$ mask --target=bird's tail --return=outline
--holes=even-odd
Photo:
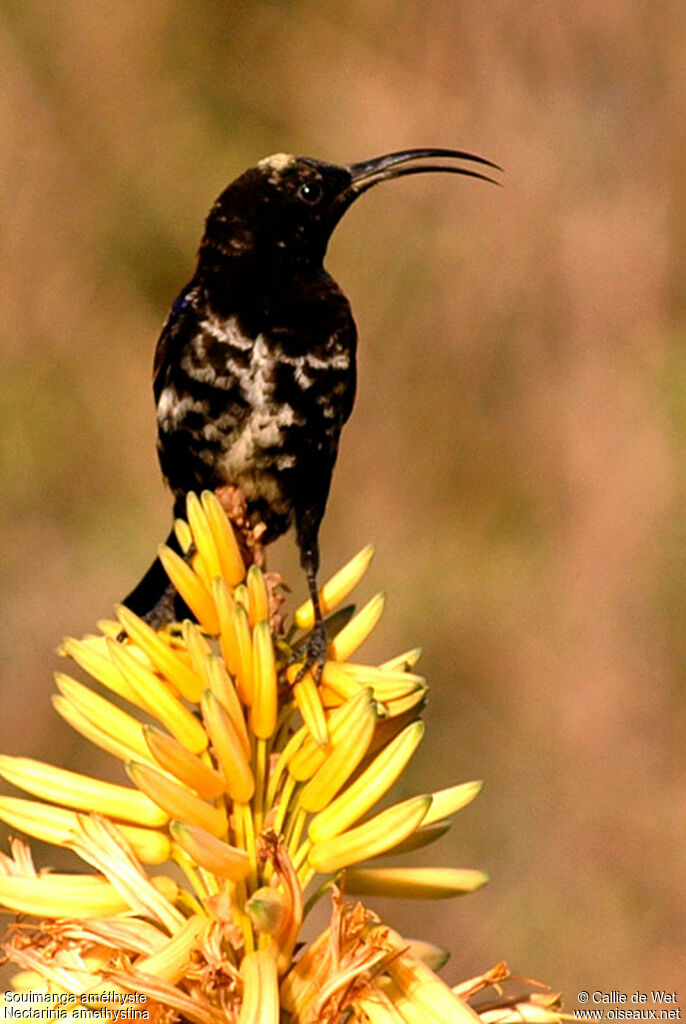
[[[155,628],[173,620],[179,621],[185,618],[194,618],[186,605],[179,596],[165,571],[159,558],[156,558],[140,581],[123,601],[124,605]],[[178,554],[184,557],[173,529],[164,543]]]

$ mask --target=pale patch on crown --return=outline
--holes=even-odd
[[[257,165],[262,169],[267,169],[280,172],[284,170],[289,166],[294,163],[296,159],[294,155],[283,153],[277,153],[264,158]]]

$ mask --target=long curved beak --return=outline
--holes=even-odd
[[[427,163],[422,161],[431,160],[451,160],[474,163],[498,171],[502,170],[498,165],[482,157],[462,151],[440,148],[422,148],[391,153],[350,165],[346,168],[351,176],[351,182],[336,198],[332,207],[332,212],[337,220],[354,200],[367,190],[380,182],[408,175],[432,172],[441,172],[458,174],[475,178],[495,184],[500,184],[494,178],[478,170],[449,163]]]

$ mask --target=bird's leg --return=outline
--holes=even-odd
[[[314,625],[307,643],[306,652],[306,662],[298,678],[302,677],[308,670],[313,671],[316,684],[320,684],[325,663],[328,644],[328,634],[320,606],[317,582],[317,573],[319,557],[318,546],[314,545],[313,549],[307,549],[302,552],[301,562],[306,574],[311,599],[314,611]]]
[[[321,477],[315,464],[308,467],[309,471],[306,482],[302,487],[304,498],[295,510],[296,539],[300,553],[300,562],[306,576],[314,613],[314,624],[306,645],[306,663],[298,676],[298,680],[308,671],[312,671],[317,685],[321,682],[328,644],[328,635],[321,608],[317,584],[317,575],[319,568],[319,530],[325,507],[328,488],[312,493],[312,480],[319,481]]]

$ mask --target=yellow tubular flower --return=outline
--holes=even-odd
[[[60,646],[59,653],[64,656],[72,658],[80,667],[95,679],[113,692],[138,706],[142,705],[136,693],[113,664],[108,655],[105,636],[94,641],[81,641],[71,638],[66,638]]]
[[[218,618],[220,630],[219,637],[221,650],[225,665],[231,675],[236,676],[238,662],[237,639],[236,608],[235,601],[224,580],[218,578],[213,581],[212,591]]]
[[[181,633],[182,639],[190,658],[191,666],[195,674],[202,679],[206,659],[212,650],[210,644],[197,625],[189,620],[185,620],[182,624],[181,629]]]
[[[450,952],[444,948],[426,940],[416,939],[405,939],[407,951],[413,958],[419,960],[435,971],[440,970],[448,961],[450,957]]]
[[[198,753],[207,747],[207,737],[202,727],[189,709],[177,698],[171,692],[162,679],[139,663],[125,648],[114,641],[108,640],[108,646],[113,663],[118,667],[144,703],[147,710],[166,726],[182,745],[194,753]]]
[[[389,718],[399,717],[409,711],[413,711],[416,715],[424,706],[426,702],[427,687],[421,687],[411,693],[397,698],[388,699],[383,702]]]
[[[201,495],[201,501],[214,542],[221,567],[221,575],[228,586],[234,586],[241,582],[245,575],[245,567],[234,532],[228,521],[223,509],[215,494],[209,491],[203,491]]]
[[[117,616],[123,628],[129,636],[148,657],[157,670],[171,682],[187,700],[198,701],[202,688],[201,682],[191,669],[149,625],[121,604],[117,609]]]
[[[341,663],[338,667],[348,675],[367,685],[386,685],[390,688],[392,683],[406,684],[412,682],[416,685],[425,685],[426,681],[423,676],[410,672],[403,668],[394,668],[369,665],[348,661]]]
[[[243,997],[238,1024],[279,1024],[279,999],[277,965],[273,955],[267,951],[254,951],[246,954],[242,960],[240,972],[243,983]]]
[[[123,913],[130,909],[127,903],[114,886],[104,877],[89,875],[52,873],[30,878],[12,876],[0,877],[0,904],[16,913],[27,914],[41,918],[65,918],[87,916],[109,916]]]
[[[210,581],[215,577],[221,576],[221,566],[218,552],[205,510],[196,494],[191,492],[187,495],[186,504],[186,512],[196,551],[204,567],[204,577]]]
[[[366,573],[375,552],[374,546],[370,544],[364,548],[330,578],[321,588],[318,595],[322,614],[326,615],[335,610],[357,585]],[[314,624],[314,608],[310,598],[294,612],[294,623],[302,630],[311,630]]]
[[[240,738],[247,757],[250,753],[250,741],[242,707],[235,687],[222,661],[211,653],[206,659],[204,672],[207,683],[213,694],[222,705],[229,716]]]
[[[388,700],[407,695],[417,689],[425,687],[426,681],[423,676],[400,670],[383,669],[373,666],[346,662],[334,667],[338,668],[337,679],[341,673],[353,679],[362,685],[374,687],[378,700]]]
[[[67,702],[88,719],[98,729],[110,735],[142,756],[147,757],[147,751],[141,724],[138,720],[86,686],[60,672],[54,674],[58,689]]]
[[[97,628],[103,636],[91,635],[91,638],[102,642],[103,637],[109,636],[115,640],[121,633],[121,628],[116,619],[112,618],[112,619],[99,619],[96,624]]]
[[[219,626],[215,608],[210,594],[205,584],[183,558],[170,548],[163,544],[158,549],[158,556],[169,578],[178,592],[202,625],[208,632],[216,635],[219,631]]]
[[[171,835],[196,863],[213,874],[236,882],[244,880],[250,872],[250,859],[246,851],[229,845],[198,826],[172,820],[170,827]]]
[[[201,936],[207,930],[208,920],[200,916],[194,916],[185,921],[169,941],[158,951],[146,957],[139,958],[135,965],[136,972],[162,979],[172,984],[179,982],[186,972],[194,950],[198,947]]]
[[[202,797],[209,800],[216,799],[224,792],[225,782],[223,775],[200,759],[172,737],[152,726],[146,725],[142,729],[150,753],[158,765],[175,777],[184,785],[192,789]]]
[[[236,604],[241,606],[249,616],[249,609],[250,599],[246,582],[234,587],[233,596]]]
[[[201,701],[201,709],[208,733],[211,738],[214,751],[223,773],[226,792],[239,804],[247,803],[252,797],[254,790],[254,778],[242,741],[229,715],[211,691],[206,689]]]
[[[479,1017],[471,1007],[456,995],[451,990],[439,977],[424,964],[401,952],[403,946],[401,937],[391,933],[394,937],[393,944],[399,955],[388,961],[387,970],[389,975],[415,1007],[426,1015],[426,1019],[434,1024],[477,1024]]]
[[[300,680],[296,682],[304,666],[300,662],[287,666],[287,679],[293,688],[293,692],[298,708],[311,736],[319,746],[324,746],[328,740],[328,731],[325,712],[322,703],[319,689],[316,684],[311,671],[307,670]]]
[[[368,996],[362,996],[355,1000],[356,1018],[360,1020],[359,1013],[363,1014],[362,1020],[366,1020],[371,1024],[407,1024],[400,1011],[394,1005],[391,1000],[386,997],[383,992],[378,990]]]
[[[303,788],[299,797],[299,805],[311,814],[320,811],[327,806],[355,770],[367,751],[377,720],[377,706],[373,700],[369,699],[361,706],[361,712],[355,723],[355,728],[345,732],[321,766]]]
[[[411,671],[420,659],[422,654],[422,647],[415,647],[382,663],[379,667],[386,670],[392,670]]]
[[[427,1017],[424,1009],[415,1004],[390,977],[384,976],[377,980],[376,985],[385,995],[399,1014],[404,1024],[427,1024]]]
[[[330,657],[335,661],[341,662],[347,660],[369,636],[377,624],[384,610],[386,598],[384,593],[380,592],[373,597],[341,630],[331,642],[329,646]]]
[[[248,615],[244,607],[236,602],[234,615],[235,629],[236,661],[236,682],[239,695],[244,705],[251,706],[253,701],[253,664],[252,639]]]
[[[149,756],[138,750],[127,746],[118,739],[97,726],[61,694],[54,694],[51,699],[53,707],[57,712],[74,730],[99,747],[124,762],[138,757],[143,758]]]
[[[445,788],[441,790],[432,792],[432,805],[423,825],[429,825],[446,818],[460,810],[472,802],[482,789],[483,785],[482,781],[473,781]]]
[[[273,733],[276,726],[277,712],[277,689],[276,668],[273,641],[268,623],[264,621],[258,621],[253,630],[253,653],[252,657],[253,675],[253,701],[250,713],[250,724],[254,735],[260,739],[269,739]]]
[[[465,869],[441,868],[392,868],[351,868],[346,873],[346,892],[355,895],[375,895],[402,898],[433,899],[448,898],[476,891],[488,882],[488,875],[480,871]]]
[[[393,740],[382,751],[357,779],[313,818],[309,825],[308,834],[312,843],[319,843],[341,833],[361,817],[380,800],[398,779],[423,738],[425,728],[423,722],[417,721],[409,725]]]
[[[431,796],[424,795],[408,799],[383,811],[365,823],[320,843],[314,844],[308,855],[311,866],[320,873],[332,873],[351,864],[377,856],[396,845],[413,832],[421,823],[431,803]]]
[[[339,664],[330,661],[325,664],[323,672],[323,683],[343,700],[349,699],[362,687],[371,686],[378,701],[386,703],[424,691],[424,678],[406,673],[385,672],[370,666],[352,666],[348,664]]]
[[[193,536],[189,524],[183,519],[177,518],[174,522],[174,532],[179,543],[181,549],[185,555],[190,551],[193,545]]]
[[[173,781],[167,776],[156,771],[146,764],[131,762],[125,768],[135,785],[165,812],[167,817],[177,818],[204,828],[215,836],[222,837],[226,835],[227,823],[225,812],[221,807],[214,807],[194,794],[185,787]]]
[[[153,827],[165,824],[168,817],[159,806],[142,793],[130,788],[106,782],[27,758],[0,755],[0,775],[16,786],[40,798],[80,810],[95,811],[120,820]]]
[[[358,720],[365,716],[367,707],[373,699],[371,689],[360,688],[349,700],[330,714],[327,726],[329,737],[329,744],[325,747],[320,746],[312,736],[307,736],[301,746],[288,762],[288,773],[298,781],[307,781],[325,761],[330,747],[335,746],[346,732],[355,730]]]
[[[197,551],[192,548],[186,555],[183,560],[189,567],[207,592],[211,592],[212,586],[212,578],[208,571],[205,563]]]
[[[269,617],[269,597],[264,574],[259,566],[253,564],[248,571],[247,576],[248,600],[248,607],[250,623],[253,627],[260,622],[266,622]]]
[[[65,845],[70,842],[78,825],[78,812],[61,807],[41,802],[12,797],[0,796],[0,819],[12,827],[43,841],[57,845]],[[118,830],[131,846],[134,853],[143,863],[154,864],[164,863],[170,856],[170,839],[163,833],[157,830],[119,824]]]

